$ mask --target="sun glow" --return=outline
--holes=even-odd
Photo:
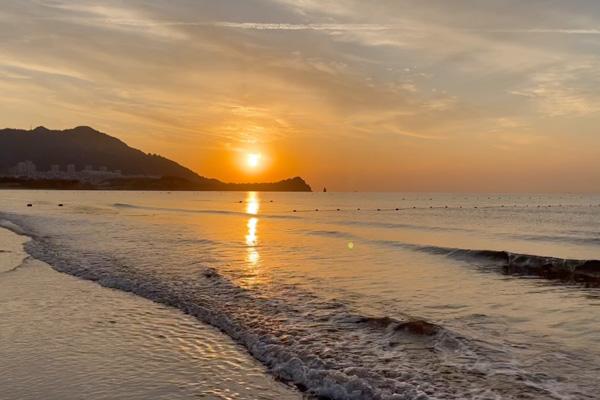
[[[263,156],[259,153],[248,153],[246,159],[246,163],[248,167],[254,169],[260,166],[262,157]]]

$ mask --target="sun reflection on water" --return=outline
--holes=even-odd
[[[258,252],[257,252],[255,248],[248,248],[248,253],[246,259],[249,264],[254,266],[258,265],[258,260],[259,262],[260,256]]]
[[[249,192],[247,193],[246,202],[246,211],[248,214],[257,215],[260,208],[260,200],[257,192]]]
[[[257,234],[258,218],[254,217],[253,217],[248,220],[247,224],[247,228],[246,241],[247,246],[256,246],[257,244]]]
[[[249,218],[246,224],[246,232],[245,241],[247,248],[246,263],[254,269],[258,266],[260,258],[257,248],[258,242],[258,225],[259,221],[258,217],[254,216]],[[257,192],[248,192],[246,199],[246,212],[251,215],[258,215],[260,207],[260,199]]]

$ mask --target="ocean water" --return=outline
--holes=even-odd
[[[58,270],[179,309],[224,332],[267,367],[273,376],[296,386],[310,395],[339,399],[596,399],[600,390],[600,289],[579,284],[530,276],[506,274],[498,262],[498,254],[523,255],[526,263],[553,256],[552,262],[600,260],[600,195],[579,195],[292,193],[187,193],[3,191],[0,203],[2,225],[33,238],[25,245],[28,253]]]
[[[302,395],[267,375],[264,367],[250,357],[245,350],[215,329],[174,309],[122,291],[110,289],[53,270],[46,264],[23,254],[22,245],[27,239],[0,228],[0,322],[0,400],[114,400],[180,400],[194,399],[229,400],[253,399],[270,400],[298,400]]]

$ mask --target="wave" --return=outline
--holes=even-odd
[[[393,229],[403,228],[410,229],[433,231],[443,231],[466,232],[477,232],[473,229],[463,228],[443,226],[436,226],[416,224],[405,223],[389,222],[371,221],[351,220],[345,220],[343,221],[336,221],[336,223],[340,225],[357,226],[363,226],[384,228]]]
[[[0,263],[0,275],[14,272],[21,268],[26,262],[30,258],[21,247],[21,243],[20,239],[13,238],[8,240],[15,240],[15,243],[11,243],[11,245],[15,245],[19,247],[11,250],[0,249],[0,254],[10,254],[11,258],[18,257],[10,263]],[[24,231],[17,225],[9,221],[0,219],[0,228],[10,231],[19,236],[26,236]]]
[[[372,243],[403,248],[415,251],[470,261],[477,261],[480,266],[493,267],[501,270],[507,274],[537,276],[545,278],[571,282],[583,283],[588,286],[600,286],[600,260],[592,259],[585,260],[560,258],[555,257],[517,253],[503,250],[488,250],[468,249],[416,244],[396,241],[382,240],[377,240]]]
[[[282,318],[282,312],[287,312],[285,305],[272,300],[268,304],[235,286],[214,268],[205,268],[200,275],[218,292],[226,291],[233,298],[225,299],[217,294],[212,301],[202,296],[203,301],[197,301],[193,292],[177,290],[164,282],[147,277],[143,280],[121,273],[106,274],[88,264],[83,266],[75,267],[76,263],[50,256],[51,251],[44,243],[36,242],[27,247],[28,252],[48,263],[58,270],[86,279],[95,281],[103,286],[127,291],[160,303],[175,307],[217,328],[241,344],[258,360],[265,364],[278,379],[295,385],[302,390],[324,399],[377,400],[391,397],[391,393],[402,393],[406,399],[430,399],[415,383],[386,382],[384,386],[376,381],[381,379],[360,368],[342,368],[322,354],[321,349],[312,349],[313,344],[305,341],[309,338],[296,328],[296,335],[290,335],[293,329],[285,329],[286,334],[282,334],[272,322]],[[244,315],[225,311],[219,300],[227,303],[229,307],[240,302],[244,304]],[[252,305],[261,305],[268,310],[252,310]],[[247,319],[248,307],[253,317]],[[357,328],[361,327],[360,323],[354,322]],[[330,328],[340,332],[340,328]],[[269,316],[265,321],[264,315]]]
[[[486,250],[478,250],[424,246],[418,250],[436,254],[444,254],[450,257],[464,259],[474,259],[486,261],[488,265],[501,267],[505,273],[519,275],[535,275],[549,279],[554,279],[573,282],[580,282],[594,286],[600,286],[600,260],[591,259],[585,260],[559,258],[526,254],[514,253],[508,251]]]
[[[142,206],[125,203],[114,203],[112,206],[116,208],[131,209],[154,211],[174,212],[181,213],[206,214],[227,215],[235,215],[247,217],[252,214],[244,212],[224,210],[206,209],[196,209],[174,208],[158,207]],[[300,219],[300,217],[289,215],[263,214],[259,214],[260,218],[283,219]]]
[[[25,236],[27,235],[23,229],[19,226],[8,220],[4,219],[0,220],[0,227],[4,228],[11,231],[16,234],[21,236]]]
[[[567,242],[581,244],[600,244],[600,237],[586,237],[570,235],[551,235],[529,234],[506,234],[503,236],[509,236],[517,239],[521,239],[531,241],[541,241],[560,242],[558,243]]]
[[[386,331],[407,333],[424,336],[432,336],[437,334],[443,329],[440,326],[421,319],[411,319],[402,321],[397,319],[385,316],[386,317],[358,317],[355,322],[358,324],[363,324],[369,327],[377,329],[382,329]]]
[[[463,228],[444,226],[438,226],[415,224],[390,222],[368,221],[361,221],[356,220],[352,221],[336,221],[336,224],[348,226],[362,226],[375,227],[387,229],[406,229],[437,232],[463,232],[472,234],[475,233],[481,233],[481,230],[468,228]],[[559,234],[553,235],[531,234],[526,234],[504,233],[499,232],[495,235],[529,241],[556,242],[563,243],[565,242],[579,244],[600,244],[600,237],[594,236],[583,236]],[[588,235],[593,234],[589,232],[584,232]]]
[[[551,397],[544,389],[533,389],[526,383],[535,380],[526,373],[516,369],[515,375],[486,373],[476,369],[480,365],[490,366],[494,363],[477,343],[438,324],[414,317],[393,315],[372,316],[359,314],[348,304],[334,299],[326,300],[317,295],[283,283],[270,295],[239,287],[215,268],[203,267],[194,270],[194,275],[177,275],[153,255],[136,263],[147,248],[131,254],[115,254],[115,248],[104,250],[87,246],[88,242],[75,243],[72,237],[61,232],[57,235],[29,235],[35,238],[26,244],[26,250],[31,256],[49,264],[59,271],[97,282],[104,286],[130,292],[157,302],[177,308],[219,329],[242,345],[277,378],[295,385],[315,397],[338,400],[429,399],[458,399],[484,397],[490,393],[490,387],[499,388],[495,395],[499,398],[517,398],[521,395],[539,399]],[[28,234],[37,233],[35,220],[28,217],[17,221]],[[445,363],[448,359],[459,360],[456,365]]]
[[[307,230],[302,232],[309,235],[328,237],[340,238],[349,239],[354,238],[357,236],[351,234],[351,233],[339,231],[331,230]]]

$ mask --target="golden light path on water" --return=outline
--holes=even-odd
[[[245,239],[247,247],[247,253],[246,260],[251,268],[255,269],[258,265],[260,258],[257,248],[258,240],[258,225],[259,219],[254,216],[248,219],[246,226],[247,230]],[[260,207],[260,199],[257,192],[248,192],[246,199],[246,214],[253,215],[258,215]]]

